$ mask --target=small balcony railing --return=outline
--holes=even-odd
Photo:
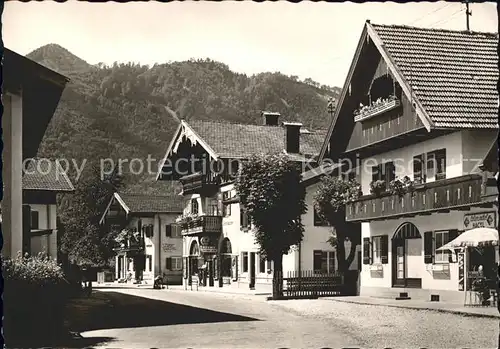
[[[381,102],[378,104],[375,103],[371,105],[366,107],[358,112],[354,116],[354,121],[357,122],[366,120],[396,108],[400,106],[401,104],[400,100],[394,98],[389,99],[389,100]]]
[[[401,195],[395,195],[388,193],[384,193],[377,195],[366,195],[359,198],[353,202],[346,205],[346,221],[353,222],[371,221],[405,216],[424,215],[434,212],[445,212],[451,210],[464,210],[471,206],[489,205],[489,202],[484,202],[484,181],[481,175],[475,174],[440,180],[433,182],[416,185],[413,191]]]
[[[119,253],[125,253],[125,252],[130,256],[137,255],[145,253],[145,243],[144,238],[140,238],[139,240],[131,239],[126,240],[121,243],[119,247],[115,248],[114,250]]]
[[[214,215],[203,215],[192,219],[187,222],[181,222],[181,229],[183,234],[186,235],[201,233],[222,233],[222,216]]]
[[[185,195],[198,194],[206,196],[212,196],[212,194],[216,192],[220,183],[219,177],[211,173],[207,174],[197,173],[189,175],[179,178],[183,188],[183,194]]]

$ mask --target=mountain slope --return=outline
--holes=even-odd
[[[280,111],[284,120],[303,122],[307,128],[325,128],[328,120],[326,109],[328,99],[339,95],[340,89],[320,85],[309,79],[302,83],[295,77],[289,77],[279,73],[264,73],[252,76],[234,73],[224,64],[209,59],[157,64],[151,67],[130,63],[116,63],[112,66],[91,65],[57,44],[48,44],[27,55],[31,59],[69,77],[71,81],[65,90],[63,96],[40,147],[39,157],[75,159],[79,165],[85,159],[89,161],[99,159],[128,159],[123,170],[129,184],[138,183],[155,175],[131,175],[128,164],[135,158],[146,160],[149,155],[158,161],[163,156],[180,119],[224,120],[245,123],[260,123],[260,110]],[[151,172],[155,172],[157,161],[153,163]],[[133,170],[140,170],[138,165]]]

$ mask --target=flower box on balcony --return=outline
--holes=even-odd
[[[393,109],[397,108],[401,104],[399,100],[395,98],[392,98],[388,100],[378,103],[374,103],[370,106],[364,107],[354,116],[354,122],[364,121],[373,117],[381,114]]]

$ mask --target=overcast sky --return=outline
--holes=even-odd
[[[342,87],[365,20],[369,19],[375,24],[395,24],[464,30],[466,26],[465,5],[458,2],[415,3],[401,4],[391,3],[341,4],[304,2],[297,4],[286,2],[263,3],[245,2],[184,2],[162,3],[155,2],[119,3],[110,2],[101,4],[71,1],[65,3],[47,2],[5,2],[3,17],[3,38],[5,46],[21,54],[26,54],[39,47],[49,43],[57,43],[88,62],[94,64],[100,62],[108,64],[131,61],[149,64],[206,57],[226,63],[234,71],[251,74],[267,71],[279,71],[288,75],[297,75],[303,79],[309,77],[321,83]],[[498,30],[495,2],[482,4],[471,4],[472,15],[470,21],[472,30],[494,32]]]

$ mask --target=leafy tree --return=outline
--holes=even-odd
[[[240,198],[240,202],[245,208],[254,226],[255,239],[260,248],[260,252],[269,260],[274,261],[273,280],[273,297],[276,298],[282,294],[282,283],[277,282],[282,274],[282,257],[289,252],[290,248],[302,242],[304,229],[301,219],[302,214],[306,213],[305,194],[305,189],[301,181],[300,166],[295,162],[290,161],[284,154],[275,155],[255,156],[244,162],[240,170],[235,186]]]
[[[101,176],[100,169],[95,165],[91,165],[89,169],[82,174],[82,179],[76,183],[75,192],[60,197],[58,210],[60,215],[61,251],[67,255],[69,259],[79,264],[88,264],[98,266],[106,266],[113,255],[114,237],[108,235],[114,232],[109,232],[107,228],[100,225],[99,221],[113,193],[121,187],[122,179],[116,170],[108,175]]]
[[[339,271],[346,272],[354,259],[356,251],[356,246],[360,244],[361,237],[360,234],[352,233],[356,229],[352,229],[352,224],[345,221],[345,205],[360,196],[360,186],[356,181],[350,180],[345,180],[338,176],[324,176],[321,181],[314,197],[314,206],[317,211],[319,216],[332,227],[332,236],[327,240],[331,245],[336,248]],[[345,251],[344,241],[351,240],[351,247],[349,252]]]

